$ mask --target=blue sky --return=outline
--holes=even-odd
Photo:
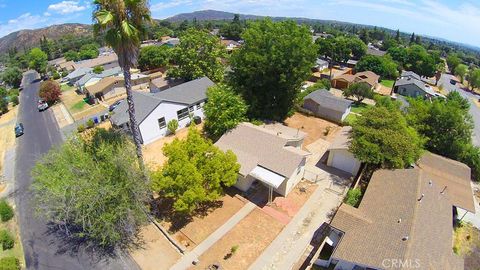
[[[365,24],[382,26],[407,32],[413,32],[424,35],[434,36],[478,46],[480,47],[480,1],[476,0],[464,1],[454,0],[329,0],[150,0],[153,17],[161,19],[180,13],[204,9],[211,9],[250,14],[276,16],[304,17],[320,19],[331,19]],[[25,28],[29,29],[42,27],[47,25],[71,22],[91,23],[91,1],[85,0],[71,0],[67,1],[55,0],[0,0],[0,36]]]

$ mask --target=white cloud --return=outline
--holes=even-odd
[[[10,19],[7,23],[3,24],[0,25],[0,37],[19,30],[24,29],[29,29],[38,27],[38,25],[41,25],[46,23],[48,19],[42,16],[37,15],[33,15],[29,13],[25,13],[14,19]]]
[[[175,7],[182,5],[188,5],[192,4],[193,1],[191,0],[172,0],[168,1],[163,1],[153,5],[150,8],[152,12],[159,11]]]
[[[64,15],[67,14],[79,12],[84,10],[87,9],[87,5],[81,5],[79,1],[63,1],[58,3],[49,5],[48,7],[48,11]]]

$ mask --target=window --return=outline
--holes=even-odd
[[[166,122],[165,117],[161,117],[163,118],[159,118],[158,121],[159,128],[162,129],[166,127]]]
[[[201,105],[199,102],[197,105],[196,103],[196,108],[197,110],[201,109]]]
[[[189,107],[189,112],[193,112],[194,110],[194,106],[193,105]]]
[[[184,109],[177,111],[177,114],[178,120],[182,120],[188,117],[189,115],[189,110],[188,108],[184,108]]]

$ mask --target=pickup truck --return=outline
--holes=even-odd
[[[45,110],[48,109],[49,106],[47,102],[41,99],[40,99],[37,104],[38,111],[40,112]]]

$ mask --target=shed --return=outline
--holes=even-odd
[[[318,116],[325,119],[339,123],[343,122],[343,121],[351,111],[351,105],[353,102],[340,97],[335,96],[326,89],[320,89],[322,90],[317,90],[311,93],[304,98],[304,102],[303,107]]]

